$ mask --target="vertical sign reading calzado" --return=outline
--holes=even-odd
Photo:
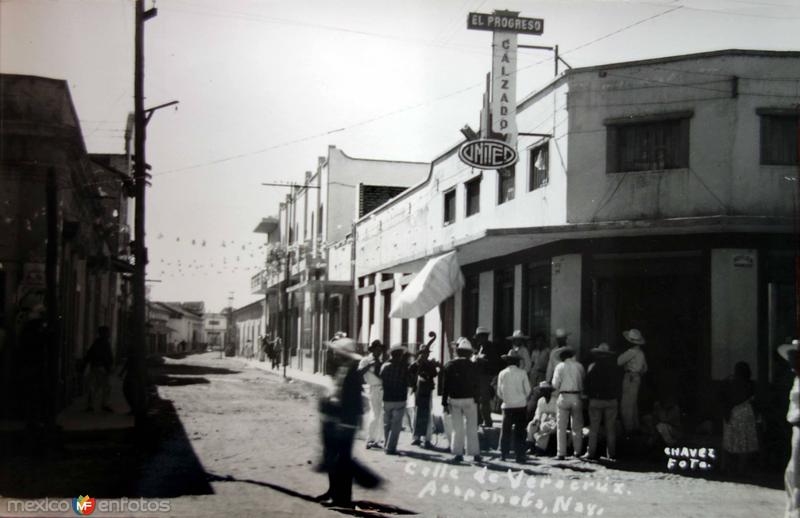
[[[494,31],[493,37],[492,86],[491,108],[492,118],[492,130],[496,133],[506,135],[506,142],[516,149],[517,136],[516,113],[516,83],[517,61],[517,34],[503,31]]]

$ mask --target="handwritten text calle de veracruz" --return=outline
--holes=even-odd
[[[508,505],[521,508],[529,508],[542,514],[556,514],[562,512],[568,512],[590,516],[600,516],[604,514],[604,508],[591,500],[592,494],[622,495],[630,494],[623,483],[611,483],[608,479],[579,481],[547,476],[538,476],[528,475],[523,471],[515,472],[509,469],[505,474],[490,471],[485,467],[466,475],[457,468],[440,464],[433,467],[412,462],[406,463],[405,472],[407,476],[424,478],[426,482],[418,493],[418,498],[433,497],[448,497],[467,502],[481,502],[496,505]]]

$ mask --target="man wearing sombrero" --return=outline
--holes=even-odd
[[[638,395],[642,377],[647,371],[647,364],[645,356],[640,346],[646,343],[642,333],[637,329],[630,329],[621,334],[632,346],[617,358],[617,364],[623,368],[624,372],[620,405],[620,411],[625,432],[630,434],[639,428],[638,403]]]
[[[787,415],[787,420],[792,427],[791,450],[791,455],[786,468],[784,481],[787,497],[787,502],[785,514],[785,518],[800,518],[800,387],[798,383],[798,376],[800,376],[800,365],[798,365],[798,346],[800,342],[795,339],[789,344],[780,345],[777,352],[784,360],[788,361],[794,373],[794,380],[789,397],[789,405]]]

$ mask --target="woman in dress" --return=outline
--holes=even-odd
[[[756,423],[756,418],[752,403],[754,392],[754,387],[749,366],[746,362],[739,362],[735,365],[733,376],[728,381],[722,396],[723,412],[723,470],[745,473],[751,457],[759,451]]]

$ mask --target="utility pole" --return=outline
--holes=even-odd
[[[145,243],[145,196],[147,180],[145,149],[147,115],[144,106],[144,22],[157,14],[155,7],[145,11],[144,0],[135,0],[135,36],[134,109],[135,147],[134,156],[135,206],[134,253],[135,262],[133,281],[133,342],[129,354],[129,366],[125,382],[130,404],[136,420],[136,427],[142,427],[147,414],[147,388],[145,371],[146,317],[145,285],[147,254]]]
[[[229,291],[227,313],[227,329],[225,342],[222,347],[220,358],[224,358],[225,352],[231,342],[233,337],[232,316],[234,296],[232,291]]]

